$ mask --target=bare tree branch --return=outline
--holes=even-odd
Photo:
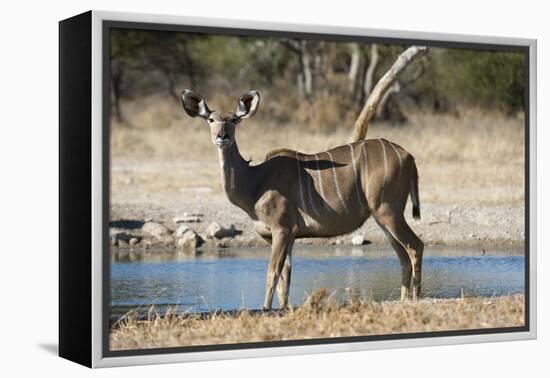
[[[375,114],[377,109],[383,98],[385,93],[391,88],[405,68],[413,62],[417,58],[427,53],[429,48],[425,46],[411,46],[400,55],[389,70],[383,75],[374,88],[367,99],[365,104],[358,118],[355,123],[353,132],[352,141],[358,141],[364,139],[368,129],[368,125],[370,121]]]

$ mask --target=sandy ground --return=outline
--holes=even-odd
[[[162,317],[153,316],[146,320],[140,320],[130,317],[115,326],[112,331],[110,341],[112,350],[153,348],[213,344],[222,344],[300,339],[392,334],[506,327],[518,327],[524,325],[524,295],[519,295],[490,298],[426,299],[415,302],[388,302],[378,303],[353,299],[342,305],[331,303],[326,292],[321,290],[308,298],[302,307],[283,312],[270,313],[242,311],[235,314],[214,314],[206,318],[195,315],[170,315]]]
[[[475,205],[456,205],[423,202],[422,207],[422,219],[418,221],[412,220],[410,203],[406,210],[406,216],[411,226],[427,245],[476,245],[488,245],[517,246],[522,244],[524,239],[524,207],[499,204]],[[206,229],[211,222],[218,222],[223,225],[233,225],[243,233],[232,238],[226,238],[216,241],[217,246],[252,246],[267,245],[253,230],[251,221],[243,211],[229,203],[225,197],[212,194],[207,202],[201,202],[195,198],[195,193],[164,195],[165,201],[148,202],[144,197],[143,202],[121,202],[112,204],[111,224],[124,226],[128,220],[137,221],[136,226],[142,221],[152,221],[162,223],[173,232],[179,227],[173,220],[184,214],[203,214],[199,217],[200,221],[186,224],[206,239]],[[364,225],[351,234],[332,238],[302,239],[297,243],[309,243],[350,244],[353,235],[362,234],[369,241],[375,243],[384,243],[387,239],[373,220],[369,219]],[[126,232],[147,238],[146,234],[132,227]],[[201,198],[205,195],[206,188],[200,188]],[[149,241],[155,246],[154,240]]]

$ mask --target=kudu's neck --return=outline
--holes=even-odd
[[[253,200],[253,193],[255,186],[254,177],[251,171],[252,169],[249,164],[242,156],[239,151],[236,141],[234,141],[231,146],[223,149],[219,149],[218,152],[221,168],[222,182],[224,190],[232,203],[240,207],[247,212],[251,212],[254,205]]]

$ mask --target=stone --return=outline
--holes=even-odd
[[[187,229],[181,236],[177,241],[177,246],[186,249],[194,249],[201,246],[204,242],[204,240],[194,231],[190,229]]]
[[[352,239],[352,244],[356,246],[359,246],[364,244],[365,243],[365,239],[363,234],[356,234]]]
[[[240,232],[236,230],[235,226],[232,224],[226,227],[221,225],[216,222],[212,222],[206,229],[206,233],[208,238],[212,238],[221,239],[227,237],[233,237],[240,233]]]
[[[121,247],[129,245],[132,246],[137,244],[142,239],[138,236],[132,235],[122,231],[123,230],[119,230],[111,228],[110,231],[110,237],[111,245]],[[134,242],[131,241],[135,238]]]
[[[114,237],[115,237],[119,234],[123,233],[124,231],[123,229],[116,227],[109,227],[109,233],[111,238]]]
[[[185,212],[181,215],[178,215],[173,218],[173,222],[176,223],[197,223],[202,222],[203,213],[189,213]]]
[[[154,237],[158,239],[161,239],[170,234],[170,233],[169,229],[165,226],[159,223],[155,222],[146,222],[142,227],[142,231],[149,234]]]
[[[185,225],[180,225],[176,230],[174,233],[174,236],[177,237],[181,237],[187,232],[191,230],[190,228]]]

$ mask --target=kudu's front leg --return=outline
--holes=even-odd
[[[292,254],[293,242],[287,247],[287,253],[283,268],[281,274],[280,278],[277,285],[277,292],[279,304],[281,308],[287,309],[289,306],[289,290],[291,278]]]
[[[273,230],[272,235],[272,249],[267,273],[265,299],[263,309],[269,311],[272,307],[272,303],[275,289],[283,270],[289,249],[291,248],[294,240],[294,234],[288,229],[279,229],[277,230]],[[289,265],[287,281],[285,282],[290,283],[290,267]],[[287,290],[287,296],[288,294],[288,288]]]

